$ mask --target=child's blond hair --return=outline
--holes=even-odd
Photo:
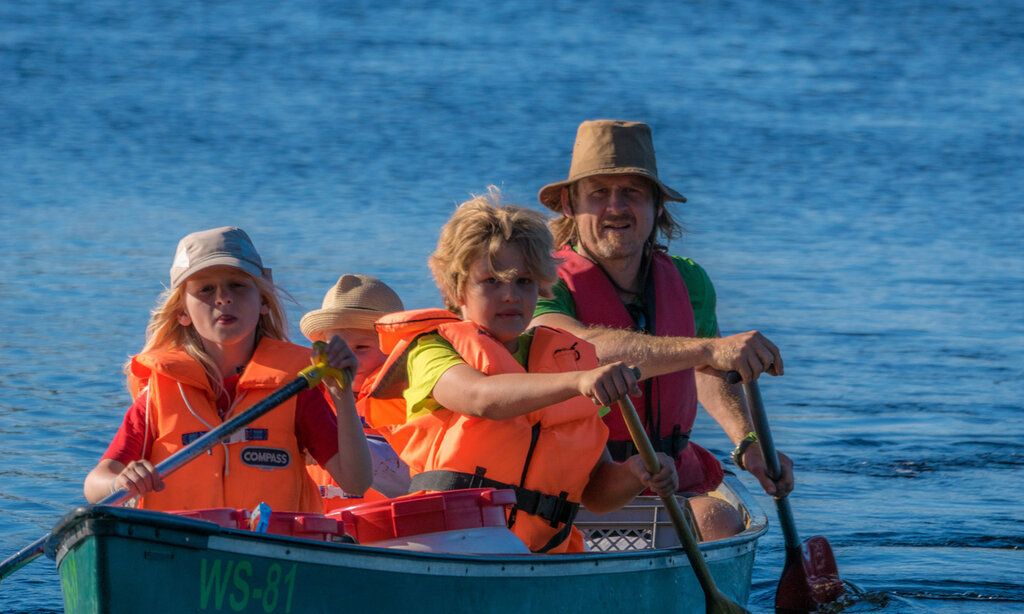
[[[494,186],[489,186],[487,194],[476,196],[461,204],[442,229],[437,246],[427,262],[448,309],[457,312],[462,298],[469,270],[473,262],[486,255],[492,272],[499,279],[507,281],[525,272],[512,270],[496,271],[493,257],[504,245],[511,245],[519,249],[528,270],[538,284],[541,296],[550,297],[550,288],[557,279],[557,260],[552,255],[554,244],[544,218],[540,213],[518,206],[500,204],[500,191]]]
[[[167,289],[159,296],[146,330],[146,340],[140,354],[156,350],[177,349],[183,350],[202,365],[216,394],[221,394],[223,375],[218,369],[215,362],[205,351],[201,338],[192,326],[183,326],[179,321],[179,316],[185,312],[184,300],[186,284],[182,283],[178,287]],[[255,344],[264,337],[287,342],[287,320],[279,290],[269,279],[250,276],[259,291],[262,301],[268,307],[268,312],[260,315],[256,328]],[[131,383],[130,359],[123,368]]]

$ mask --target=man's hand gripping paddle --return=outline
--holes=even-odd
[[[776,612],[807,612],[816,611],[818,607],[835,601],[845,593],[845,587],[839,576],[837,565],[829,542],[822,536],[812,536],[801,544],[789,504],[789,500],[784,496],[775,498],[778,515],[784,537],[786,554],[784,568],[777,589],[775,602]],[[743,383],[744,401],[751,417],[770,477],[774,480],[781,476],[782,471],[769,426],[757,382]],[[736,372],[732,371],[725,376],[729,384],[739,383],[742,377]]]

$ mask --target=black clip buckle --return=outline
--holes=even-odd
[[[485,468],[477,466],[474,474],[469,480],[468,488],[484,488],[484,476],[486,472]]]
[[[549,526],[553,528],[557,528],[559,524],[563,524],[567,520],[562,517],[569,513],[568,507],[568,492],[562,491],[557,498],[548,496],[543,498],[544,502],[549,503],[544,506],[550,515],[544,514],[542,517],[549,519]]]

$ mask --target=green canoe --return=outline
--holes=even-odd
[[[674,535],[666,514],[653,497],[641,497],[621,511],[600,517],[581,512],[576,524],[584,531],[592,552],[574,555],[441,554],[318,541],[224,528],[213,523],[157,512],[99,506],[80,507],[57,523],[47,544],[47,554],[58,561],[66,613],[215,612],[307,613],[312,612],[400,612],[426,613],[535,612],[699,612],[704,610],[702,593],[683,551],[672,546]],[[767,519],[737,479],[729,474],[717,494],[741,510],[748,528],[731,538],[700,545],[720,590],[738,603],[747,603],[757,540],[767,529]]]

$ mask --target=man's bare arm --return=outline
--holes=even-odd
[[[734,445],[738,444],[753,428],[752,423],[740,399],[739,385],[729,385],[720,373],[710,370],[697,370],[695,376],[698,399],[708,413],[718,423]]]
[[[733,444],[737,444],[748,433],[754,431],[751,419],[747,413],[740,399],[739,385],[731,385],[727,383],[721,373],[706,369],[696,371],[696,384],[700,403],[722,428]],[[775,496],[784,496],[794,488],[794,477],[792,461],[786,455],[778,452],[783,476],[774,481],[769,477],[766,464],[759,445],[749,445],[742,458],[744,468],[758,480],[766,493]]]
[[[745,381],[750,381],[770,367],[769,373],[782,376],[783,366],[781,355],[775,345],[756,330],[720,338],[660,337],[634,331],[597,326],[588,326],[565,314],[549,313],[535,317],[530,325],[544,325],[563,329],[595,345],[599,359],[604,364],[619,361],[639,367],[644,378],[665,374],[689,368],[709,367],[722,371],[736,370]]]

